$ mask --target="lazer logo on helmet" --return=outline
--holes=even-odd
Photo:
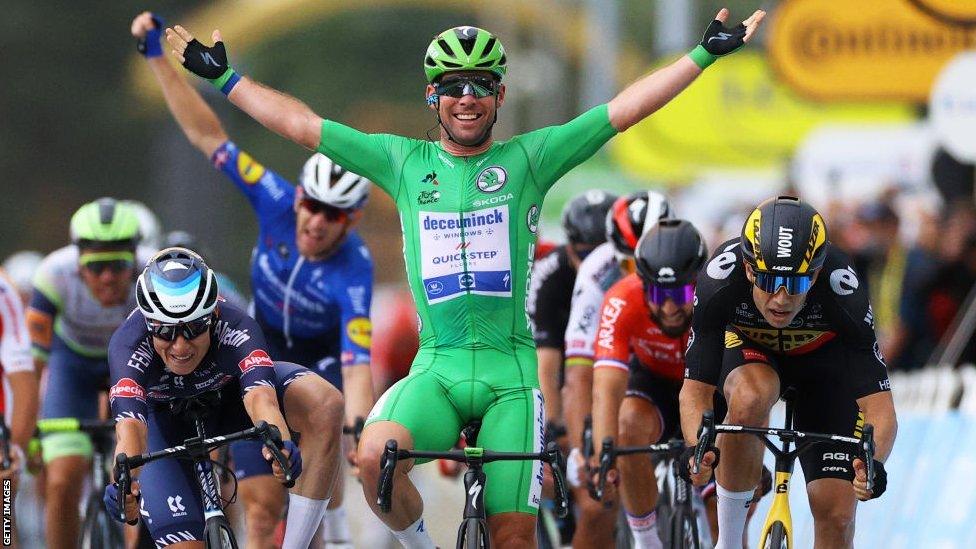
[[[779,226],[778,230],[777,249],[777,258],[789,258],[791,253],[793,242],[793,229],[791,228]]]
[[[256,349],[239,362],[238,366],[242,373],[246,373],[256,367],[274,367],[274,363],[266,352],[261,349]]]

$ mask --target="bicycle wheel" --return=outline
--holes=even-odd
[[[673,549],[700,549],[701,546],[698,529],[698,523],[696,513],[692,510],[684,508],[677,508],[672,518],[670,535],[671,537],[671,543],[670,547]]]
[[[772,525],[768,532],[767,536],[762,545],[763,549],[789,549],[789,543],[788,538],[784,524],[780,521],[776,521]]]
[[[205,547],[208,549],[238,549],[238,545],[235,538],[232,530],[225,518],[221,516],[208,519],[206,523]]]
[[[113,520],[108,514],[99,498],[94,494],[89,497],[80,533],[79,546],[83,549],[124,548],[124,540],[120,524]]]
[[[475,518],[469,518],[464,520],[459,529],[459,533],[456,547],[459,549],[487,549],[491,546],[486,526],[484,522]]]

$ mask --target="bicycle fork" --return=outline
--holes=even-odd
[[[195,466],[202,491],[204,510],[204,520],[206,521],[214,517],[224,517],[220,504],[220,489],[217,483],[217,477],[213,470],[212,464],[208,461],[204,461],[195,463]]]

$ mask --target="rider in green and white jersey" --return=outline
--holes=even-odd
[[[408,377],[395,384],[374,406],[358,452],[366,499],[374,506],[379,463],[386,440],[395,438],[401,447],[433,450],[450,448],[465,423],[482,421],[478,445],[498,451],[532,451],[541,449],[544,423],[533,340],[524,308],[542,202],[549,189],[562,175],[591,156],[616,133],[629,128],[670,101],[718,57],[738,49],[756,30],[765,13],[758,11],[736,28],[724,27],[729,11],[723,9],[707,30],[701,44],[687,56],[635,82],[607,104],[597,106],[564,125],[545,128],[500,141],[493,140],[492,128],[505,98],[506,53],[497,36],[476,27],[455,27],[436,36],[425,54],[427,104],[440,121],[440,140],[433,142],[386,134],[366,134],[337,122],[322,119],[300,101],[240,76],[229,67],[219,31],[213,32],[214,47],[205,47],[180,26],[166,30],[167,39],[185,68],[209,80],[236,105],[271,130],[310,149],[316,149],[374,182],[395,200],[400,216],[408,278],[421,321],[420,348]],[[485,503],[492,539],[499,546],[533,547],[542,475],[539,463],[497,462],[486,466]],[[423,501],[405,474],[408,466],[396,475],[392,511],[379,516],[406,547],[433,547],[422,522]]]

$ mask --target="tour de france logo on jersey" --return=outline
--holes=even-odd
[[[480,191],[487,193],[493,193],[501,189],[507,183],[507,173],[505,169],[499,166],[491,166],[486,168],[477,176],[476,183]]]
[[[527,226],[531,233],[537,233],[539,220],[539,209],[537,205],[533,204],[528,211],[526,220]]]

